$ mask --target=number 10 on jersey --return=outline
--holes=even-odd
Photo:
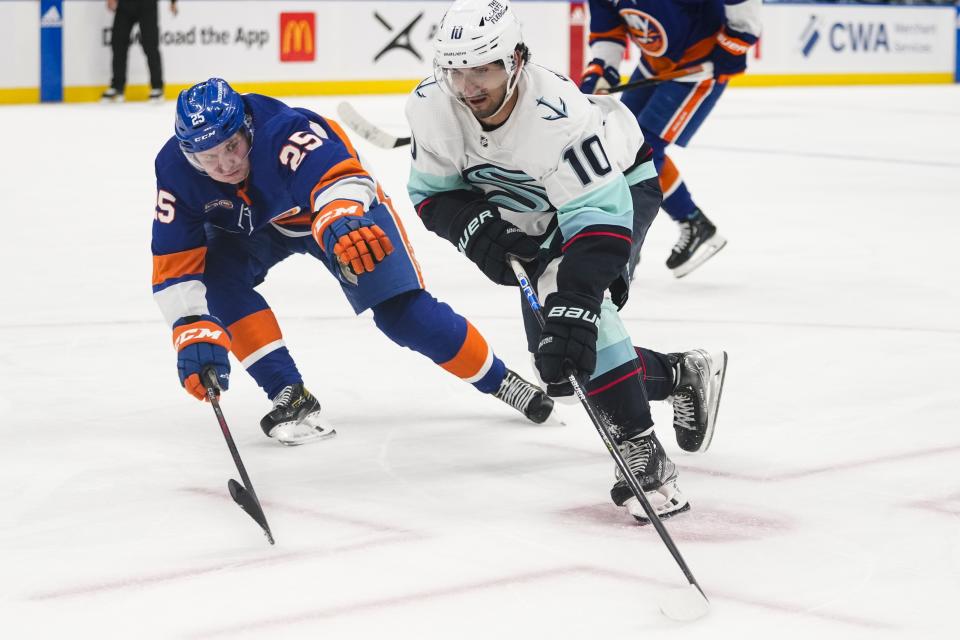
[[[611,172],[612,168],[598,135],[594,135],[581,142],[579,146],[580,153],[578,154],[576,146],[572,146],[565,151],[562,157],[571,167],[583,186],[587,186],[596,178],[602,177]],[[585,158],[586,164],[582,159]]]

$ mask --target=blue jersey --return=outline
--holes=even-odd
[[[589,0],[591,57],[602,60],[606,65],[618,67],[629,37],[642,52],[640,66],[646,76],[661,75],[668,72],[697,65],[707,60],[716,44],[718,32],[725,26],[749,44],[753,44],[760,32],[759,12],[761,4],[760,0]]]
[[[257,94],[243,95],[246,112],[252,119],[252,143],[250,153],[250,174],[241,185],[218,182],[199,171],[187,161],[173,136],[161,149],[155,162],[158,195],[152,234],[153,272],[153,293],[166,319],[171,324],[181,317],[208,313],[205,286],[203,282],[208,225],[233,233],[250,235],[269,226],[286,235],[296,237],[311,236],[310,224],[314,213],[343,202],[358,203],[367,211],[384,197],[374,179],[365,169],[346,135],[336,123],[305,109],[292,108],[277,100]]]

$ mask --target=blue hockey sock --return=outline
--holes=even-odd
[[[661,207],[670,217],[676,221],[686,220],[694,216],[698,210],[677,168],[665,151],[667,143],[650,131],[643,129],[645,140],[652,146],[654,164],[658,172],[661,189],[663,193],[663,201]]]
[[[422,354],[447,371],[470,383],[483,393],[494,393],[505,376],[505,364],[496,357],[483,337],[467,320],[458,314],[448,305],[439,301],[423,289],[400,294],[373,307],[374,320],[378,328],[397,344]]]
[[[292,357],[286,347],[281,347],[262,357],[246,369],[256,382],[266,393],[269,399],[274,399],[286,385],[302,383],[302,378]]]

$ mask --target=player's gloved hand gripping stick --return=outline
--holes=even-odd
[[[207,398],[211,405],[218,420],[220,427],[243,483],[242,485],[231,478],[228,482],[228,489],[231,496],[236,503],[256,521],[263,530],[270,544],[275,544],[273,536],[261,506],[224,417],[218,401],[220,390],[215,367],[209,366],[202,371],[203,384],[206,388]]]
[[[624,459],[611,435],[608,427],[600,418],[576,376],[571,375],[567,378],[577,396],[630,488],[637,498],[653,526],[688,580],[689,586],[680,590],[671,592],[668,597],[659,599],[660,610],[671,619],[685,621],[700,618],[709,611],[709,602],[666,529]],[[541,328],[545,325],[540,302],[520,261],[511,256],[508,260],[525,297]]]

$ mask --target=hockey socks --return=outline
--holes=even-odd
[[[271,399],[277,396],[284,387],[302,382],[301,376],[293,359],[285,345],[279,325],[274,314],[270,308],[264,308],[249,314],[230,324],[229,328],[234,338],[231,349],[233,354],[252,377]]]
[[[422,354],[447,371],[471,384],[483,393],[493,393],[498,390],[506,372],[505,364],[495,356],[484,338],[467,320],[458,314],[448,305],[439,301],[423,289],[400,294],[373,307],[374,320],[378,328],[395,343]]]
[[[686,220],[693,215],[697,209],[678,169],[671,159],[665,152],[667,143],[652,132],[643,129],[645,139],[653,149],[653,160],[658,173],[661,190],[663,195],[662,208],[676,221]]]

